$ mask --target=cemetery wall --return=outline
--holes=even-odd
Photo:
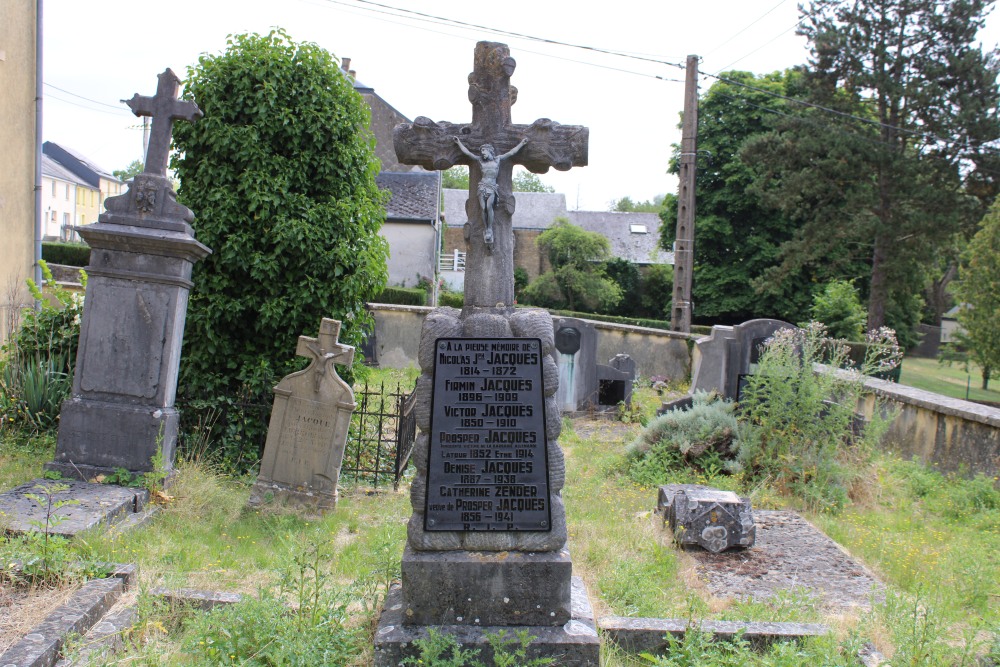
[[[34,209],[35,133],[35,45],[36,11],[34,2],[0,3],[0,46],[4,56],[0,60],[0,88],[4,93],[4,103],[0,105],[0,195],[0,237],[3,241],[0,245],[0,344],[4,339],[8,328],[13,326],[21,305],[30,303],[30,297],[23,287],[25,278],[33,277],[35,216]]]
[[[433,278],[435,271],[437,235],[434,227],[426,223],[410,223],[388,222],[382,226],[381,232],[388,242],[390,248],[405,249],[405,251],[391,253],[387,263],[389,284],[411,287],[416,286],[421,277]]]
[[[980,472],[995,480],[1000,474],[1000,409],[985,406],[902,385],[870,378],[865,385],[889,402],[893,408],[899,411],[892,423],[884,441],[887,447],[905,458],[919,460],[944,472],[954,472],[970,477]],[[871,416],[875,397],[867,396],[859,407],[866,416]]]
[[[590,321],[597,331],[597,362],[606,363],[617,354],[628,354],[636,361],[638,372],[642,378],[647,379],[655,375],[662,376],[670,380],[686,379],[690,371],[689,335],[680,333],[604,322]],[[379,366],[385,368],[403,368],[417,365],[417,351],[423,319],[433,308],[384,304],[368,304],[375,318],[375,351]]]

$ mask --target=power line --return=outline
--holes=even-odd
[[[737,63],[759,51],[772,43],[784,35],[791,30],[796,28],[804,22],[806,18],[803,18],[793,25],[786,29],[755,49],[747,53],[716,71],[717,74],[728,69]]]
[[[706,53],[703,55],[707,57],[723,46],[727,44],[767,16],[781,5],[785,4],[786,0],[780,0],[777,4],[753,21]]]
[[[50,93],[48,99],[75,106],[89,111],[103,113],[120,117],[120,112],[115,112],[108,110],[95,108],[81,103],[66,99],[64,99]]]
[[[329,3],[345,6],[366,5],[377,8],[368,10],[377,13],[387,13],[391,16],[400,17],[407,14],[418,20],[487,32],[493,34],[571,48],[674,67],[678,69],[685,69],[685,65],[662,59],[637,55],[605,48],[560,41],[528,34],[505,30],[436,15],[398,7],[368,0],[353,0],[349,2],[342,0],[324,0]]]
[[[114,109],[119,112],[128,113],[124,108],[119,105],[113,105],[91,99],[56,86],[48,82],[44,82],[44,85],[58,91],[84,100],[92,103]]]

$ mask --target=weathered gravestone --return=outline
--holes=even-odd
[[[193,212],[177,202],[166,172],[173,120],[196,120],[203,115],[194,103],[177,100],[179,80],[169,68],[160,75],[155,97],[135,96],[126,102],[136,115],[153,116],[145,170],[131,181],[126,194],[106,200],[106,211],[95,224],[77,229],[91,249],[85,304],[71,397],[62,404],[56,459],[45,466],[66,476],[85,480],[123,468],[133,473],[150,472],[157,457],[167,473],[173,464],[179,417],[174,405],[183,334],[193,264],[212,252],[192,236]]]
[[[336,372],[335,364],[351,366],[355,348],[337,343],[340,329],[340,321],[323,318],[318,338],[300,337],[296,353],[311,360],[309,366],[282,379],[275,388],[275,397],[259,476],[252,488],[249,503],[253,505],[278,501],[326,510],[336,508],[338,484],[351,416],[356,407],[352,389]]]
[[[556,354],[559,371],[558,405],[563,412],[598,411],[615,410],[620,402],[630,405],[636,366],[635,361],[625,354],[618,354],[606,364],[597,364],[597,333],[593,324],[576,318],[560,317],[554,320],[554,331]]]
[[[763,345],[778,330],[796,327],[789,323],[773,319],[754,319],[735,326],[713,326],[711,335],[696,342],[697,352],[692,376],[691,391],[715,391],[727,398],[735,400],[739,394],[740,376],[752,373]]]
[[[560,665],[597,665],[599,643],[583,584],[573,580],[561,490],[566,476],[558,439],[561,418],[556,396],[558,377],[551,317],[544,310],[514,308],[511,170],[515,161],[537,173],[587,164],[588,130],[578,126],[563,126],[544,118],[530,125],[513,125],[510,110],[517,92],[508,84],[515,65],[505,44],[481,42],[476,45],[474,71],[469,77],[469,98],[473,106],[473,123],[464,125],[420,119],[395,128],[394,143],[400,162],[441,170],[460,162],[470,165],[468,248],[464,309],[438,308],[426,318],[420,340],[416,416],[420,430],[413,456],[417,471],[411,489],[412,513],[402,565],[402,586],[389,595],[375,638],[375,665],[389,666],[416,652],[411,643],[434,625],[483,651],[483,659],[490,660],[485,632],[523,628],[535,638],[528,656],[552,655]]]
[[[732,492],[699,485],[681,484],[659,486],[658,509],[664,516],[664,523],[668,525],[677,543],[682,546],[699,546],[713,553],[719,553],[730,548],[749,548],[754,545],[756,532],[749,498],[741,498]]]

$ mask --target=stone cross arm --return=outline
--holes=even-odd
[[[576,166],[586,166],[588,162],[588,149],[589,129],[583,126],[563,125],[548,119],[540,119],[529,125],[510,125],[486,136],[483,131],[467,124],[456,124],[445,121],[435,122],[425,117],[418,117],[414,122],[397,125],[393,132],[394,147],[399,161],[405,164],[415,164],[430,170],[444,170],[456,164],[469,164],[470,160],[455,143],[453,137],[459,137],[466,146],[475,153],[485,142],[493,145],[497,155],[502,154],[517,146],[521,139],[528,138],[528,143],[510,159],[514,163],[522,165],[534,173],[546,173],[551,166],[562,172]]]
[[[136,116],[152,116],[152,125],[145,163],[144,173],[165,176],[168,162],[172,131],[172,125],[175,120],[195,121],[204,115],[194,102],[177,99],[180,80],[170,68],[158,75],[157,93],[153,96],[142,96],[137,93],[129,100],[123,100]]]
[[[321,361],[328,357],[336,364],[350,366],[353,362],[355,347],[338,343],[340,327],[340,321],[324,318],[321,323],[320,331],[317,338],[305,336],[300,336],[297,344],[296,355]]]

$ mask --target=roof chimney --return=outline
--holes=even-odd
[[[350,58],[344,57],[346,58],[342,58],[342,60],[341,67],[343,71],[348,72],[349,72],[351,62],[351,58]]]

